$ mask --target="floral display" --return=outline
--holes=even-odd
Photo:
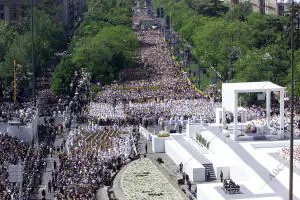
[[[170,184],[166,178],[152,162],[149,158],[143,158],[145,159],[138,160],[134,162],[129,166],[128,166],[121,179],[121,187],[127,198],[129,200],[178,200],[182,199],[182,197],[178,191]]]

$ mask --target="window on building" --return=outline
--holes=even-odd
[[[4,5],[0,5],[0,11],[4,10]]]
[[[12,9],[15,10],[17,9],[16,4],[12,4]]]
[[[0,13],[0,19],[4,19],[4,13]]]
[[[13,12],[13,18],[14,20],[17,19],[17,12]]]

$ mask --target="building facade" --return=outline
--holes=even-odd
[[[61,14],[62,20],[64,24],[68,29],[72,29],[73,28],[75,23],[77,22],[82,15],[82,14],[86,9],[86,4],[85,0],[61,0],[63,1],[58,1],[60,2],[58,6],[61,8],[62,12]]]
[[[283,16],[285,11],[289,8],[288,7],[287,4],[279,3],[279,1],[277,0],[231,0],[232,3],[237,4],[241,2],[250,1],[252,5],[254,11],[258,12],[262,14],[272,14],[279,15]]]
[[[86,9],[86,4],[85,0],[53,0],[52,1],[56,1],[56,5],[59,9],[58,13],[56,13],[58,20],[63,22],[62,23],[68,28],[69,28],[73,27],[75,22],[82,16],[82,14]],[[5,20],[9,22],[14,22],[20,20],[22,17],[27,6],[27,9],[30,5],[31,7],[31,1],[33,0],[0,0],[0,20]],[[35,4],[36,3],[43,0],[34,0]]]
[[[0,0],[0,20],[6,20],[9,22],[17,21],[19,20],[22,13],[22,12],[24,5],[24,0]]]

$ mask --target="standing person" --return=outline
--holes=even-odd
[[[42,192],[42,196],[45,197],[46,195],[45,189],[43,189]]]
[[[50,179],[48,182],[48,192],[51,193],[51,191],[52,185]]]
[[[190,190],[191,192],[191,187],[192,185],[190,181],[188,179],[187,183],[189,192]]]
[[[54,161],[54,170],[56,170],[57,164],[55,160]]]
[[[210,181],[209,180],[210,173],[209,170],[206,170],[206,181]]]
[[[182,126],[183,125],[179,124],[179,133],[182,133]]]
[[[145,151],[147,155],[147,142],[145,145]]]
[[[53,150],[51,146],[49,150],[50,152],[52,158],[53,152]]]
[[[53,192],[57,191],[56,190],[56,185],[54,181],[54,179],[52,179],[52,182]]]
[[[221,183],[223,183],[223,171],[221,169],[220,175]]]
[[[44,172],[46,172],[46,170],[47,162],[45,160],[43,163]]]
[[[186,175],[184,171],[182,175],[183,179],[183,184],[185,184],[186,179]]]
[[[179,165],[180,173],[182,173],[183,165],[181,161]]]

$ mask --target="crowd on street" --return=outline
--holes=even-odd
[[[0,195],[2,199],[17,199],[19,194],[20,185],[16,184],[16,182],[9,182],[9,169],[13,166],[20,165],[24,166],[23,176],[22,193],[23,199],[30,199],[33,191],[34,185],[34,179],[39,170],[40,164],[40,153],[34,150],[30,145],[23,143],[23,141],[14,137],[9,136],[6,134],[2,134],[0,137],[0,164],[1,168],[0,179]]]
[[[25,144],[22,140],[0,133],[0,199],[18,199],[21,190],[22,199],[32,199],[35,184],[41,181],[45,168],[47,155],[57,152],[60,162],[55,162],[52,177],[48,185],[56,200],[73,199],[92,200],[96,199],[96,191],[104,185],[111,186],[115,174],[130,161],[139,157],[140,153],[137,147],[139,139],[138,125],[143,125],[146,129],[149,124],[158,125],[164,127],[165,122],[179,124],[181,133],[183,121],[194,122],[198,119],[212,123],[215,119],[215,109],[221,106],[220,91],[213,86],[203,93],[195,88],[189,77],[192,73],[185,73],[172,57],[171,51],[166,41],[163,40],[161,31],[157,29],[136,29],[135,33],[141,45],[140,51],[137,58],[138,64],[136,70],[128,69],[126,73],[130,78],[101,87],[99,92],[92,99],[89,97],[90,75],[82,69],[74,74],[74,88],[70,88],[70,97],[56,98],[49,89],[49,78],[45,77],[40,78],[41,86],[39,109],[41,120],[38,126],[39,145]],[[36,116],[36,108],[33,108],[32,103],[21,103],[16,106],[11,103],[0,103],[0,122],[6,123],[11,120],[17,120],[22,124],[30,123]],[[20,164],[24,166],[22,186],[9,181],[9,166]],[[265,119],[266,114],[265,109],[258,106],[249,106],[246,111],[250,120]],[[137,22],[141,19],[150,19],[146,12],[136,12],[132,21]],[[58,147],[53,145],[56,137],[61,136],[64,131],[69,134]],[[278,123],[278,114],[275,110],[272,114],[274,123]],[[294,122],[296,126],[300,131],[300,118]],[[285,119],[286,126],[289,126],[288,118]]]
[[[111,186],[112,182],[112,178],[113,174],[120,170],[121,166],[127,163],[134,154],[133,151],[133,141],[137,136],[136,132],[129,132],[133,130],[129,127],[121,127],[116,125],[114,126],[92,126],[85,128],[87,129],[75,128],[74,130],[70,131],[65,149],[59,158],[60,160],[59,172],[54,176],[55,188],[55,197],[58,199],[72,198],[87,199],[96,199],[96,192],[99,187],[105,185]]]

